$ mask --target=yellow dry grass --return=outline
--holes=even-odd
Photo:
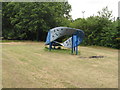
[[[80,46],[79,49],[81,53],[79,54],[81,55],[71,55],[68,53],[62,53],[45,51],[44,48],[44,43],[42,42],[39,43],[35,42],[18,42],[14,43],[3,43],[2,54],[2,79],[3,87],[6,88],[57,88],[117,88],[118,86],[118,50],[101,47],[86,47]],[[95,55],[104,56],[104,58],[88,58],[89,56],[93,56]],[[87,57],[85,58],[79,58],[81,57]]]

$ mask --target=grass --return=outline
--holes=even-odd
[[[67,54],[71,54],[71,49],[65,49],[62,47],[61,49],[55,48],[57,49],[51,49],[51,52],[48,47],[45,47],[44,50],[50,52],[62,53]],[[80,51],[78,51],[78,56],[80,53]]]
[[[2,79],[3,87],[6,88],[28,88],[26,87],[33,88],[117,88],[118,86],[118,50],[116,49],[112,49],[101,47],[88,47],[80,46],[79,48],[80,54],[78,55],[71,55],[68,50],[62,50],[64,51],[58,50],[54,51],[53,49],[50,53],[50,51],[46,50],[43,42],[4,42],[2,45],[2,73]],[[104,58],[87,58],[95,55],[100,56],[104,56]],[[79,58],[81,57],[88,57],[86,58]]]
[[[21,40],[0,40],[0,42],[4,42],[2,43],[7,42],[29,42],[31,41]],[[32,42],[36,42],[38,41],[34,41]]]

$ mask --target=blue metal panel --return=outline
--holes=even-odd
[[[74,50],[74,39],[72,34],[72,55],[74,52],[73,48]]]
[[[47,35],[46,41],[45,44],[49,44],[50,42],[50,30]]]
[[[61,44],[59,45],[61,45],[68,48],[72,48],[72,52],[73,54],[76,50],[76,55],[78,52],[78,46],[82,41],[84,37],[84,32],[82,30],[73,28],[65,27],[55,27],[57,28],[50,29],[47,36],[45,44],[47,45],[51,45],[49,47],[51,51],[52,46],[52,42],[61,37],[65,35],[72,35],[72,37],[71,37]],[[59,43],[58,41],[57,43]]]
[[[78,35],[76,35],[76,56],[78,53]]]

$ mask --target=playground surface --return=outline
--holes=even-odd
[[[87,47],[83,46],[79,46],[80,54],[81,55],[72,55],[68,53],[63,53],[46,51],[44,48],[44,42],[10,42],[2,43],[2,79],[3,87],[6,88],[28,88],[26,87],[33,88],[117,88],[118,86],[118,50],[116,49],[107,48],[103,47],[95,47],[91,46]],[[88,58],[92,56],[103,56],[103,58]]]

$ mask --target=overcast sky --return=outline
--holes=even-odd
[[[101,9],[107,6],[108,6],[108,10],[112,11],[114,13],[112,13],[114,17],[118,17],[118,3],[120,0],[68,0],[69,4],[72,6],[72,10],[70,14],[71,14],[73,19],[82,18],[83,16],[82,10],[83,11],[85,11],[84,16],[85,18],[90,16],[94,14],[95,15],[97,15],[97,12],[101,10],[103,10]]]

